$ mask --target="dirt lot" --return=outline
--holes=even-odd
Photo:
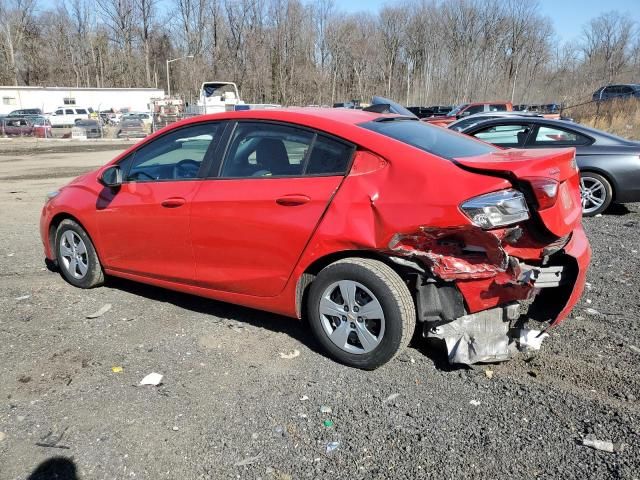
[[[116,154],[97,143],[17,148],[16,142],[0,144],[0,441],[0,479],[25,479],[45,460],[62,455],[80,479],[357,478],[521,478],[640,479],[640,206],[619,207],[602,217],[584,220],[595,252],[587,291],[573,316],[552,332],[538,357],[474,369],[451,369],[418,339],[403,356],[373,373],[340,366],[320,354],[305,325],[282,317],[113,279],[106,287],[85,291],[73,288],[44,267],[37,221],[45,193]],[[617,452],[609,453],[582,446],[582,439],[589,435],[616,443]],[[150,371],[165,375],[160,387],[136,386]],[[113,308],[98,318],[86,318],[107,303]],[[296,350],[301,354],[293,359],[280,358]],[[335,450],[327,452],[328,442],[339,442]]]

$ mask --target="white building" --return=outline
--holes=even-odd
[[[8,86],[0,86],[0,114],[7,114],[13,110],[31,108],[39,108],[45,113],[51,113],[59,107],[66,105],[76,105],[80,107],[90,107],[97,111],[108,110],[120,111],[124,109],[131,111],[150,111],[151,98],[164,98],[164,90],[149,88],[88,88],[54,87]]]

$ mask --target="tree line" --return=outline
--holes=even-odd
[[[537,2],[516,0],[414,0],[385,6],[377,12],[345,13],[331,0],[60,0],[53,2],[34,0],[0,0],[0,84],[87,87],[166,87],[166,60],[190,55],[194,57],[170,63],[172,90],[193,101],[203,80],[224,80],[236,82],[245,101],[279,103],[285,105],[320,105],[353,99],[367,100],[377,93],[409,105],[454,104],[474,100],[506,99],[519,103],[565,102],[570,104],[585,100],[598,87],[609,82],[640,81],[640,32],[636,23],[616,10],[600,15],[584,25],[580,39],[572,43],[560,42],[550,19],[543,16]]]

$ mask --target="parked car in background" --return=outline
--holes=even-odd
[[[34,116],[39,116],[43,114],[42,110],[39,108],[31,108],[27,109],[20,109],[12,111],[7,115],[11,117],[29,116],[36,115]]]
[[[52,127],[50,121],[46,117],[41,115],[42,116],[37,116],[30,119],[33,125],[33,136],[39,138],[52,138]]]
[[[406,347],[418,324],[424,336],[445,340],[452,364],[507,360],[517,344],[527,346],[518,307],[526,300],[526,316],[556,325],[568,316],[583,291],[591,251],[581,223],[579,178],[571,149],[509,152],[411,117],[345,109],[286,109],[231,112],[198,116],[174,124],[133,146],[103,167],[82,176],[49,195],[41,214],[40,231],[46,258],[57,264],[64,279],[82,289],[99,286],[108,274],[298,318],[305,315],[316,338],[332,358],[356,368],[373,369],[391,360]]]
[[[13,137],[18,136],[32,136],[34,127],[32,122],[28,118],[15,116],[13,117],[8,116],[0,120],[0,135],[7,136]]]
[[[95,120],[89,119],[91,120],[78,120],[72,129],[72,138],[82,138],[84,137],[88,139],[102,138],[102,128],[99,122]]]
[[[134,119],[125,119],[121,120],[116,136],[119,138],[141,138],[146,136],[147,132],[143,123],[142,120],[136,118]]]
[[[451,123],[446,127],[455,131],[461,131],[471,126],[489,119],[510,117],[542,117],[541,114],[525,112],[525,111],[506,111],[502,112],[491,112],[479,113],[464,117],[454,122]]]
[[[73,106],[67,106],[63,107],[60,107],[48,117],[53,127],[72,126],[77,122],[81,120],[88,120],[89,116],[90,110],[86,108]]]
[[[461,118],[479,113],[490,112],[497,112],[512,111],[513,109],[511,102],[480,102],[463,104],[456,107],[449,112],[444,116],[432,118],[427,118],[422,120],[435,125],[445,126]]]
[[[146,127],[151,128],[153,122],[151,114],[146,112],[131,112],[122,115],[121,120],[141,120]]]
[[[640,98],[640,84],[617,84],[611,85],[604,86],[595,91],[592,96],[592,101],[605,101],[615,99],[631,98],[633,97]]]
[[[445,116],[455,107],[451,106],[440,106],[418,107],[407,107],[407,110],[411,111],[416,117],[420,118],[439,117]]]
[[[640,143],[621,138],[598,130],[562,120],[528,117],[489,119],[461,131],[466,134],[501,147],[524,149],[540,149],[562,147],[574,147],[576,151],[576,158],[581,177],[581,197],[584,216],[591,216],[601,213],[607,209],[611,203],[640,202]]]

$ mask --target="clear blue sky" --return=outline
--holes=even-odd
[[[618,10],[640,23],[640,0],[540,0],[540,10],[542,14],[550,18],[553,22],[555,31],[559,38],[564,41],[576,40],[581,34],[582,26],[591,19],[605,12],[612,10]],[[351,12],[364,11],[374,12],[384,5],[402,4],[402,0],[337,0],[335,4],[338,9]]]

